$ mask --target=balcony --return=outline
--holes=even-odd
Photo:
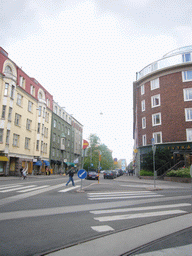
[[[150,64],[144,68],[139,72],[136,73],[136,80],[138,80],[147,75],[155,71],[163,69],[169,67],[181,64],[186,63],[192,62],[192,46],[187,46],[185,47],[179,48],[170,52],[163,56],[163,58]]]

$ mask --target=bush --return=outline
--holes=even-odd
[[[140,176],[153,176],[153,172],[144,170],[141,170],[140,172]]]
[[[186,168],[182,168],[177,170],[172,170],[165,175],[168,177],[181,177],[188,178],[192,177],[190,175],[190,167]]]

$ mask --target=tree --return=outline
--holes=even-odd
[[[90,146],[87,151],[87,157],[85,157],[84,162],[84,166],[82,167],[88,171],[90,168],[98,170],[99,166],[99,156],[101,153],[101,158],[100,167],[104,170],[113,169],[113,160],[111,151],[109,150],[105,144],[100,144],[100,139],[96,134],[92,134],[89,136]]]

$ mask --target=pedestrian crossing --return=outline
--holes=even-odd
[[[94,221],[97,221],[100,225],[94,226],[91,226],[92,230],[99,232],[106,232],[116,230],[111,226],[106,224],[111,223],[118,221],[129,221],[133,220],[150,218],[159,217],[174,216],[187,213],[186,209],[189,207],[189,211],[192,204],[188,203],[178,203],[176,204],[169,204],[153,205],[140,207],[112,208],[107,209],[95,210],[89,211],[93,216]],[[136,191],[128,192],[115,192],[93,193],[88,193],[87,195],[89,200],[102,201],[100,200],[107,201],[114,201],[122,199],[134,199],[138,198],[139,199],[164,197],[164,195],[158,194],[152,191]],[[106,225],[101,225],[102,224]]]
[[[38,190],[45,188],[50,187],[49,185],[37,186],[39,185],[25,185],[17,184],[15,185],[9,185],[1,186],[0,191],[0,193],[6,193],[13,192],[20,193],[24,193],[33,191]]]
[[[126,192],[113,192],[95,193],[88,193],[87,195],[89,200],[112,200],[127,199],[144,198],[158,197],[162,197],[164,196],[151,191],[138,191],[128,192],[124,191]]]

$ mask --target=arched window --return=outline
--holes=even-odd
[[[12,70],[10,66],[8,64],[5,68],[5,72],[10,73],[12,73]]]

